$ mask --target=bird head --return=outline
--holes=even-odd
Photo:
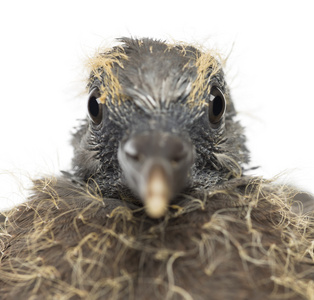
[[[242,133],[242,127],[234,120],[235,112],[218,56],[213,52],[200,50],[188,45],[172,45],[150,39],[134,39],[124,38],[119,40],[120,45],[99,53],[89,61],[90,73],[88,84],[89,93],[87,106],[89,116],[74,135],[73,142],[75,149],[75,155],[73,160],[74,174],[82,180],[95,183],[104,197],[113,197],[143,204],[149,217],[158,218],[165,214],[170,203],[179,200],[183,193],[199,189],[209,189],[222,182],[234,177],[241,176],[242,164],[248,161],[248,155],[244,144],[245,139]]]

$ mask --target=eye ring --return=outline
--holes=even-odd
[[[99,125],[102,121],[103,109],[103,105],[100,101],[99,99],[100,97],[100,93],[98,88],[96,87],[94,88],[93,88],[89,95],[88,102],[88,112],[89,116],[93,122],[94,124]]]
[[[224,96],[221,90],[217,87],[213,86],[211,89],[209,99],[209,107],[208,114],[209,120],[212,125],[217,126],[222,119],[224,115],[226,107],[226,101]]]

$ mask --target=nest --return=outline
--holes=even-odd
[[[218,299],[314,299],[314,223],[313,214],[300,214],[302,203],[295,200],[296,191],[285,186],[276,185],[258,178],[241,177],[211,190],[193,191],[189,195],[181,194],[163,220],[150,220],[141,207],[133,206],[116,199],[104,199],[100,192],[87,186],[82,187],[64,178],[37,180],[30,201],[4,214],[1,226],[1,242],[0,285],[1,299],[187,299]]]

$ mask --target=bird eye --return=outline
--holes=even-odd
[[[226,103],[225,98],[222,92],[216,87],[212,87],[211,90],[209,100],[209,119],[210,123],[214,125],[219,123],[223,116],[224,115]]]
[[[102,119],[102,114],[103,106],[101,102],[99,101],[100,95],[98,88],[94,88],[91,92],[89,96],[88,103],[88,109],[89,115],[93,122],[97,125],[98,125],[101,123]]]

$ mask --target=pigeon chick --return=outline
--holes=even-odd
[[[304,214],[298,207],[298,192],[288,187],[277,185],[265,180],[244,175],[244,165],[250,161],[242,127],[235,119],[236,114],[218,55],[211,51],[203,51],[189,45],[169,44],[156,40],[122,38],[118,46],[100,53],[89,61],[90,75],[88,82],[88,116],[73,136],[74,156],[72,170],[60,176],[36,180],[29,201],[1,215],[1,242],[0,283],[1,299],[249,299],[314,299],[314,234],[313,205],[311,198],[303,200],[308,212]]]

